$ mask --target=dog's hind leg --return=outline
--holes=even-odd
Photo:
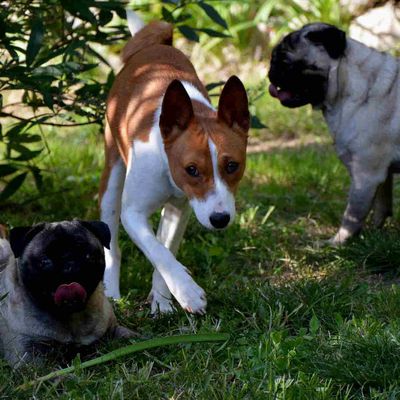
[[[171,203],[167,203],[164,207],[161,214],[161,218],[157,233],[157,239],[176,256],[177,252],[185,231],[191,211],[188,203],[185,199],[184,203],[175,205]],[[173,311],[172,298],[171,294],[164,280],[158,270],[155,268],[153,272],[152,289],[149,295],[149,299],[151,300],[151,310],[152,314],[163,313],[167,313]]]
[[[106,147],[108,146],[106,153],[106,166],[103,172],[100,190],[100,196],[101,220],[108,225],[111,233],[110,249],[104,249],[105,253],[106,267],[104,277],[105,294],[116,299],[120,298],[119,282],[121,255],[118,243],[118,232],[121,210],[121,199],[126,170],[125,166],[112,139],[110,131],[106,129]]]
[[[379,228],[383,227],[387,217],[393,216],[393,174],[389,171],[385,182],[380,185],[377,190],[376,196],[374,201],[373,214],[373,223],[375,227]]]
[[[387,177],[387,165],[371,165],[368,158],[359,160],[353,160],[351,167],[351,174],[352,180],[349,193],[349,197],[346,209],[343,216],[341,225],[338,232],[329,242],[333,245],[338,245],[342,244],[360,231],[363,225],[364,221],[372,207],[379,186],[384,185]]]

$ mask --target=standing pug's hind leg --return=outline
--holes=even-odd
[[[385,181],[378,187],[376,195],[374,202],[373,213],[373,223],[375,227],[379,228],[383,227],[387,217],[393,216],[393,174],[389,171]]]
[[[170,203],[166,204],[162,211],[161,218],[157,233],[157,239],[176,256],[179,246],[179,245],[183,237],[190,215],[190,208],[188,202],[185,201],[182,205],[176,206]],[[152,283],[152,289],[149,295],[149,298],[151,302],[151,310],[152,314],[173,312],[172,296],[164,280],[158,270],[154,268]]]
[[[348,239],[356,234],[360,231],[367,216],[370,210],[378,188],[385,180],[386,176],[386,168],[377,168],[373,170],[361,165],[355,165],[352,169],[352,179],[347,207],[343,216],[341,226],[337,233],[329,242],[333,245],[339,245],[343,243]]]
[[[101,220],[107,224],[111,233],[110,249],[104,249],[105,253],[106,267],[104,277],[105,295],[117,299],[121,298],[119,287],[121,255],[118,243],[118,232],[121,209],[121,199],[125,174],[125,166],[120,157],[114,164],[110,170],[103,173],[103,179],[107,179],[105,190],[101,199]]]

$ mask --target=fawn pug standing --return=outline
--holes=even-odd
[[[350,237],[359,232],[370,210],[374,205],[374,224],[379,227],[383,225],[387,216],[392,215],[392,174],[400,159],[400,99],[399,60],[388,54],[379,52],[347,37],[344,32],[331,25],[320,23],[313,23],[287,35],[273,50],[269,74],[271,95],[279,99],[282,105],[289,107],[298,107],[308,104],[321,108],[334,140],[336,152],[349,171],[352,180],[346,209],[344,213],[341,226],[337,233],[331,240],[331,244],[339,244],[344,242]]]
[[[134,13],[128,11],[128,22],[131,27],[139,24],[141,29],[137,32],[127,44],[123,52],[124,67],[118,75],[110,92],[107,104],[105,142],[106,161],[100,193],[101,219],[109,225],[111,232],[110,251],[106,250],[105,286],[107,295],[119,299],[120,252],[117,239],[120,216],[125,230],[154,266],[151,295],[151,312],[168,312],[173,310],[171,293],[182,307],[192,313],[205,313],[206,299],[203,289],[197,285],[183,265],[176,260],[175,256],[186,227],[191,207],[200,223],[208,229],[223,229],[231,223],[235,216],[235,205],[234,194],[244,173],[249,122],[248,102],[246,92],[240,80],[234,75],[228,80],[222,91],[217,112],[212,106],[206,91],[189,60],[178,50],[172,47],[172,26],[164,22],[152,22],[145,27]],[[162,217],[156,238],[148,220],[150,215],[163,205]]]

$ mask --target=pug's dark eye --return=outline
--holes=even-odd
[[[48,258],[44,258],[39,261],[39,263],[41,268],[45,270],[51,269],[53,265],[52,261]]]
[[[228,174],[232,174],[232,173],[236,172],[239,166],[239,163],[234,161],[229,161],[226,166],[226,171]]]
[[[199,172],[197,168],[193,165],[191,165],[185,168],[185,169],[188,175],[192,176],[193,177],[197,177],[199,176]]]

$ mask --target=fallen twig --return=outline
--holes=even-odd
[[[82,363],[78,367],[72,366],[60,370],[54,371],[46,375],[23,384],[17,387],[17,390],[25,390],[39,383],[52,379],[66,375],[73,372],[77,369],[80,370],[111,361],[124,356],[140,351],[163,346],[177,344],[187,343],[208,342],[225,341],[229,339],[230,335],[226,333],[212,333],[208,334],[182,335],[165,337],[152,339],[132,344],[115,350],[104,355]]]

